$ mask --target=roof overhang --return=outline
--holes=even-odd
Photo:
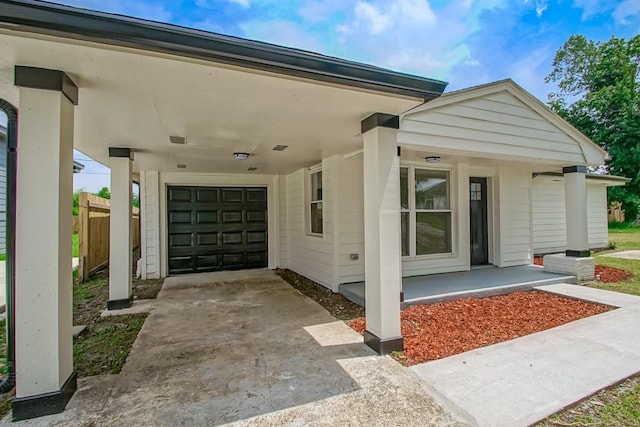
[[[276,45],[140,19],[32,0],[1,0],[0,5],[0,26],[14,31],[34,33],[133,48],[212,61],[232,65],[379,92],[418,98],[428,101],[438,97],[445,90],[446,82],[397,72],[369,65]]]
[[[590,184],[597,184],[607,186],[623,186],[632,180],[629,178],[612,175],[597,174],[591,173],[587,173],[586,176],[587,182]],[[534,179],[561,180],[565,176],[560,172],[540,172],[532,174]]]
[[[128,147],[136,152],[134,169],[198,173],[287,174],[333,155],[341,155],[362,148],[360,121],[376,112],[398,115],[439,95],[446,84],[432,79],[417,77],[313,53],[142,20],[36,1],[0,0],[0,97],[19,107],[19,89],[13,84],[16,65],[64,71],[79,88],[78,103],[75,112],[75,148],[108,166],[108,147]],[[233,152],[251,153],[250,160],[234,160]],[[184,137],[187,143],[180,145],[169,142],[172,136]],[[272,151],[278,145],[289,146],[285,151]]]

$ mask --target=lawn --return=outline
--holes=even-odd
[[[623,269],[633,273],[632,277],[626,281],[614,283],[603,283],[592,285],[593,287],[632,294],[640,296],[640,261],[606,257],[607,253],[623,250],[640,249],[640,227],[623,229],[609,229],[609,238],[610,246],[616,249],[597,253],[595,254],[596,263],[601,265]]]
[[[78,257],[79,255],[79,234],[75,233],[72,237],[72,257]],[[4,254],[0,254],[0,261],[5,261],[6,259],[6,255]]]

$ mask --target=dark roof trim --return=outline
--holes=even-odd
[[[612,175],[606,175],[590,173],[586,173],[586,179],[603,180],[615,181],[624,182],[629,182],[632,180],[629,178]],[[545,176],[564,177],[563,173],[557,172],[542,172],[538,173],[533,173],[534,177],[537,176]]]
[[[259,70],[374,91],[429,100],[436,98],[441,95],[448,83],[440,81],[392,71],[377,67],[290,48],[140,19],[32,0],[0,0],[0,26],[15,31],[36,33],[159,52],[207,60]]]

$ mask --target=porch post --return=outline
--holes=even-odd
[[[74,107],[78,100],[78,88],[63,71],[15,66],[15,85],[19,87],[19,129],[16,208],[15,311],[16,323],[16,397],[12,404],[14,421],[62,412],[76,389],[76,375],[73,369],[72,331],[72,214]]]
[[[109,280],[109,300],[107,304],[108,310],[115,310],[130,307],[133,301],[131,289],[132,284],[132,167],[133,153],[131,149],[110,147],[109,151],[111,174],[111,192],[110,231]]]
[[[400,194],[399,189],[399,158],[397,154],[397,130],[399,126],[399,117],[386,114],[376,113],[362,121],[364,168],[364,211],[365,233],[365,296],[366,330],[364,336],[365,343],[380,354],[403,350],[403,340],[400,327],[401,262]]]
[[[575,275],[578,282],[593,280],[595,273],[595,263],[591,255],[588,244],[587,198],[586,183],[586,167],[580,165],[563,168],[564,180],[567,246],[565,254],[554,254],[545,256],[543,263],[546,271]]]
[[[590,253],[588,242],[587,206],[586,193],[586,166],[563,167],[564,181],[564,188],[566,208],[566,216],[567,246],[566,255],[573,257],[589,257]]]

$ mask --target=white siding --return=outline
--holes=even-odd
[[[530,205],[532,180],[530,171],[521,169],[500,168],[499,175],[499,211],[500,237],[499,250],[500,256],[498,265],[502,267],[531,264],[532,260],[532,245],[531,228]]]
[[[335,186],[336,163],[335,159],[324,159],[323,164],[323,199],[324,233],[322,237],[308,235],[306,223],[307,209],[307,170],[301,169],[291,174],[286,177],[286,205],[288,228],[288,268],[336,291],[339,284],[335,273],[334,240],[334,223],[335,195],[332,190]]]
[[[534,252],[541,254],[555,252],[561,252],[566,250],[566,228],[564,186],[562,177],[551,177],[539,176],[533,182],[533,203],[532,207]],[[606,186],[587,181],[588,238],[589,248],[601,248],[608,246],[607,211]]]
[[[160,273],[159,252],[160,254],[159,227],[159,175],[157,171],[140,171],[141,179],[141,244],[142,270],[144,278],[160,278]]]
[[[279,176],[279,211],[280,233],[280,258],[279,267],[283,268],[288,266],[288,226],[287,193],[287,180],[285,176]]]
[[[338,220],[340,233],[338,246],[339,282],[346,283],[364,281],[364,244],[364,206],[363,161],[362,154],[354,158],[344,159],[340,162],[338,194],[339,206]],[[357,255],[358,259],[352,261],[351,254]]]
[[[532,158],[581,164],[584,160],[584,155],[579,143],[574,140],[529,106],[507,90],[407,114],[402,119],[397,141],[404,144],[450,150],[480,154],[484,157],[505,158]]]
[[[3,141],[0,141],[0,254],[6,254],[6,154],[7,144],[4,138],[6,137],[3,133],[0,137]]]

